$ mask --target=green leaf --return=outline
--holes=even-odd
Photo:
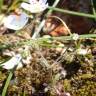
[[[2,12],[3,2],[3,0],[0,0],[0,14]]]
[[[7,89],[9,85],[11,79],[13,75],[13,71],[10,71],[9,76],[8,76],[6,81],[5,84],[5,85],[2,92],[2,96],[6,96]]]

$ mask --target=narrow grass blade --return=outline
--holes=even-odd
[[[0,14],[2,12],[3,2],[3,0],[0,0]]]
[[[6,96],[7,89],[11,79],[13,75],[13,71],[10,71],[9,76],[8,76],[4,87],[2,92],[2,96]]]
[[[96,16],[95,16],[91,14],[79,12],[71,11],[58,8],[50,7],[49,5],[48,9],[49,9],[60,12],[67,14],[79,16],[90,18],[95,18],[96,20]]]
[[[91,4],[93,13],[94,16],[96,17],[96,12],[95,7],[93,1],[94,0],[91,0]],[[95,17],[95,21],[96,19]]]
[[[53,40],[58,40],[62,41],[67,40],[72,40],[73,35],[69,35],[71,36],[66,36],[56,37],[52,37]],[[83,35],[79,35],[79,38],[77,39],[85,39],[92,38],[96,38],[96,34],[87,34]]]

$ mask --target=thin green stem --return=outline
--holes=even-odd
[[[6,96],[7,89],[9,85],[11,79],[13,75],[13,71],[10,71],[9,75],[6,81],[4,88],[2,92],[2,96]]]
[[[56,7],[60,0],[55,0],[54,4],[51,6],[54,8]],[[46,16],[52,15],[51,14],[53,10],[54,9],[51,9],[47,12]]]
[[[67,14],[79,16],[91,18],[95,19],[94,18],[96,19],[96,16],[95,16],[91,14],[79,12],[71,11],[58,8],[56,8],[49,6],[48,9],[52,9],[50,10],[61,12]]]
[[[50,40],[56,40],[63,41],[70,40],[74,40],[72,39],[74,35],[73,34],[69,36],[53,37],[48,38],[44,38],[40,37],[42,38],[30,39],[26,40],[19,42],[21,41],[15,42],[14,41],[14,45],[12,44],[6,46],[6,43],[0,45],[1,46],[0,49],[2,49],[2,47],[6,49],[7,48],[16,46],[14,47],[18,47],[24,45],[32,46],[35,44],[33,43],[40,44]],[[79,41],[81,39],[86,39],[90,38],[88,39],[92,38],[96,38],[96,34],[87,34],[83,35],[79,35],[79,39],[78,37]]]
[[[0,14],[2,12],[3,2],[3,0],[0,0]]]
[[[57,40],[62,40],[60,41],[67,40],[72,40],[73,35],[69,35],[71,36],[66,36],[56,37],[52,37],[53,41],[54,39]],[[77,39],[85,39],[92,38],[96,38],[96,34],[87,34],[83,35],[79,35],[79,38]]]

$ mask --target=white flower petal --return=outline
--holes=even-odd
[[[79,39],[79,35],[75,33],[73,33],[73,35],[72,39],[74,40],[78,40]]]
[[[46,4],[47,0],[39,0],[39,4],[40,3]]]
[[[30,5],[31,4],[35,4],[39,2],[36,0],[29,0]]]
[[[25,3],[21,3],[21,7],[26,10],[29,11],[30,9],[31,4]]]
[[[77,48],[77,54],[82,55],[86,55],[88,53],[88,49],[83,49],[79,48],[78,50]]]
[[[71,96],[70,93],[66,92],[65,91],[64,96]]]
[[[32,13],[39,13],[45,10],[48,6],[48,4],[46,0],[40,1],[42,0],[38,1],[30,0],[29,1],[30,4],[26,3],[21,3],[21,7],[26,10],[31,12]]]
[[[22,12],[20,16],[14,15],[9,15],[4,21],[4,26],[10,29],[17,30],[19,30],[23,28],[28,21],[28,17],[27,14],[23,13]]]
[[[13,57],[8,61],[0,65],[5,69],[12,69],[17,65],[18,65],[20,61],[22,58],[20,54],[19,54],[17,55],[16,55]]]

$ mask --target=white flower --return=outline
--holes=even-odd
[[[30,51],[30,47],[26,45],[22,48],[20,48],[19,47],[18,52],[21,53],[23,58],[22,59],[22,63],[28,65],[26,64],[30,64],[32,59],[31,52]]]
[[[78,40],[79,39],[79,35],[75,33],[74,32],[72,39],[74,40]]]
[[[64,96],[71,96],[70,93],[66,92],[65,91]]]
[[[67,74],[67,72],[63,69],[61,72],[62,77],[63,77],[64,79]]]
[[[7,16],[5,20],[4,21],[4,26],[7,28],[15,30],[19,30],[23,28],[28,21],[28,17],[27,14],[26,14],[22,12],[19,16],[18,14],[18,16],[14,14],[15,15],[11,15]]]
[[[78,50],[77,48],[77,54],[82,55],[86,55],[88,53],[88,49],[83,49],[79,48]]]
[[[29,3],[21,3],[21,7],[26,10],[31,12],[32,13],[39,13],[45,10],[48,6],[47,0],[38,0],[40,1],[34,0],[29,0]]]
[[[5,69],[9,69],[8,70],[12,69],[19,64],[22,58],[23,57],[19,54],[18,54],[13,57],[8,61],[0,65]],[[22,64],[18,65],[21,66],[21,65]]]

